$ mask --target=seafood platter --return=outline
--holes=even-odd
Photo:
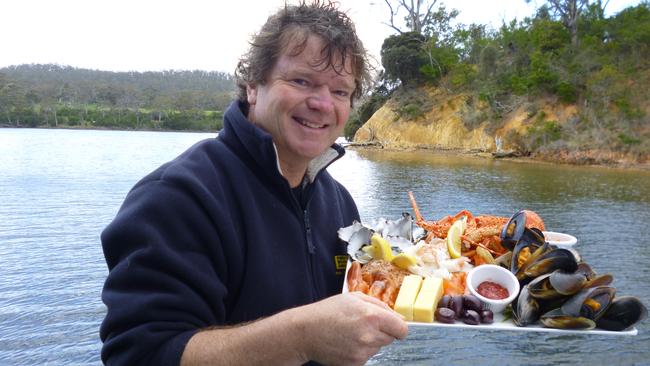
[[[546,228],[541,217],[533,211],[521,210],[510,217],[488,216],[475,216],[467,210],[432,221],[427,221],[421,216],[413,194],[408,192],[415,217],[406,212],[396,221],[380,219],[367,226],[357,222],[338,231],[339,238],[347,243],[349,256],[343,292],[359,291],[379,299],[404,317],[411,326],[444,327],[502,330],[537,331],[559,333],[580,333],[618,335],[637,335],[635,325],[647,318],[647,308],[636,296],[618,294],[613,284],[613,274],[600,274],[582,259],[576,248],[556,245],[545,237]]]

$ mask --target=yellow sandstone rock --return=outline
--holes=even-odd
[[[423,282],[422,285],[413,307],[413,320],[417,322],[433,322],[434,318],[434,313],[437,307],[437,303],[441,298],[443,294],[443,280],[439,278],[426,277]]]

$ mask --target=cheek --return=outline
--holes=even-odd
[[[345,125],[347,122],[350,116],[351,109],[348,104],[343,107],[341,107],[337,109],[337,114],[338,124],[341,125]]]

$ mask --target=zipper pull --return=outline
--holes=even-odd
[[[303,211],[303,215],[306,233],[306,237],[308,249],[310,254],[314,254],[315,252],[315,247],[312,240],[311,229],[310,221],[309,220],[308,212],[306,209]]]

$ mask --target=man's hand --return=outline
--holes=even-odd
[[[374,298],[358,292],[353,292],[334,296],[315,303],[287,311],[289,313],[294,312],[300,324],[304,324],[300,332],[304,335],[302,348],[306,351],[305,358],[325,364],[338,365],[361,365],[378,352],[381,347],[390,344],[396,339],[404,339],[408,333],[408,327],[402,316],[393,311],[384,303]]]
[[[261,365],[299,365],[311,360],[330,365],[362,365],[382,347],[407,336],[408,328],[403,318],[384,303],[374,298],[359,292],[354,292],[334,296],[315,303],[287,310],[257,321],[236,327],[204,330],[194,335],[186,346],[181,361],[181,365],[228,365],[232,364]]]

